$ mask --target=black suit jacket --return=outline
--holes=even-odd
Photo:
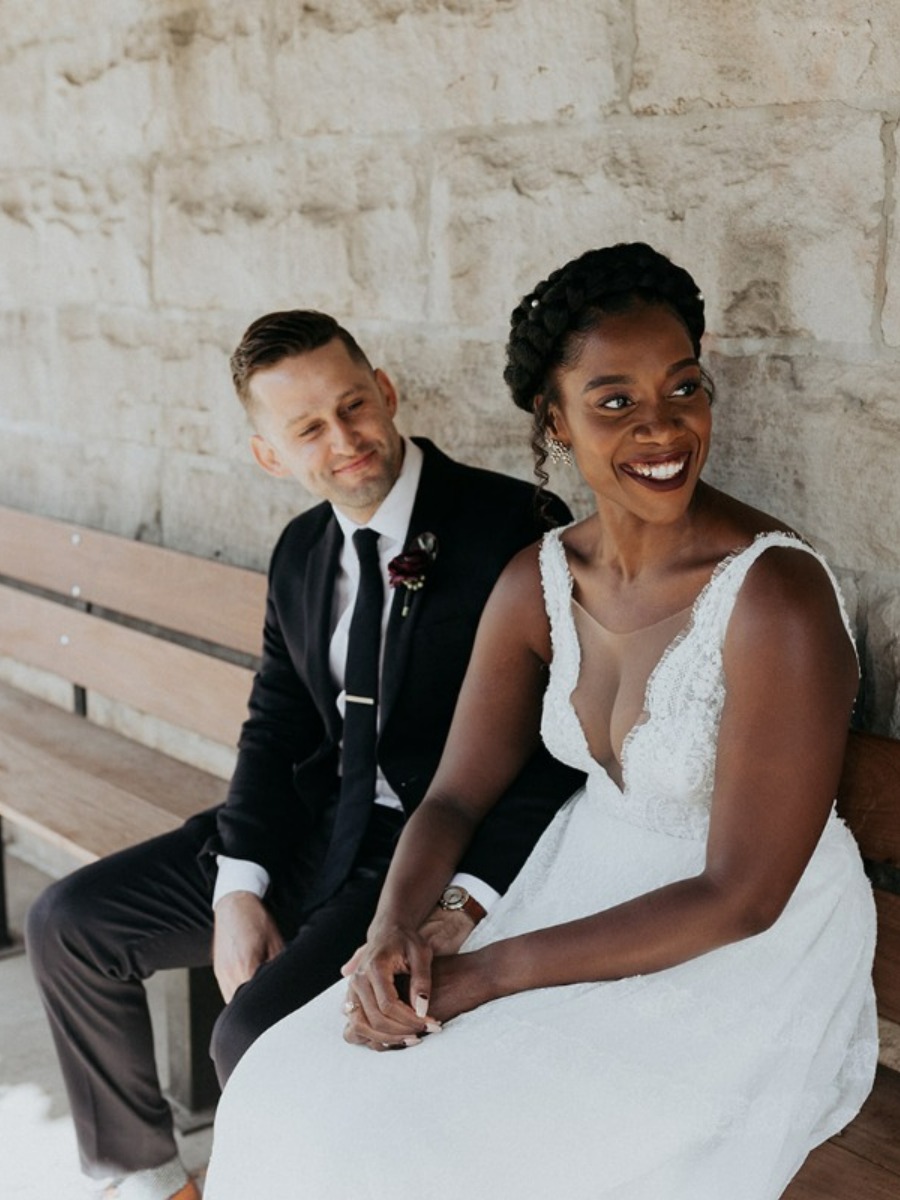
[[[228,799],[218,814],[218,834],[208,850],[262,863],[276,884],[321,842],[320,830],[331,822],[338,789],[338,761],[341,726],[328,662],[335,580],[342,535],[330,505],[324,502],[290,522],[276,546],[271,560],[262,663],[253,686]],[[390,612],[383,662],[378,760],[387,779],[409,814],[420,802],[437,768],[484,604],[502,568],[517,551],[537,538],[548,524],[536,513],[533,487],[519,480],[454,462],[426,440],[416,439],[425,455],[408,536],[429,532],[437,536],[438,554],[429,569],[424,587],[413,595],[407,616],[402,616],[403,588],[398,588]],[[488,817],[460,866],[504,892],[560,804],[581,783],[581,776],[539,751]],[[566,506],[554,496],[548,512],[554,524],[570,519]]]

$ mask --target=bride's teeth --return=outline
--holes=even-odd
[[[633,464],[632,469],[635,473],[643,477],[659,480],[666,480],[675,477],[683,468],[686,460],[682,459],[656,464]]]

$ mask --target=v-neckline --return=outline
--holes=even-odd
[[[573,678],[567,694],[567,702],[581,741],[585,756],[595,769],[600,771],[623,798],[627,793],[627,761],[629,748],[636,735],[651,719],[650,696],[658,675],[672,654],[694,631],[698,611],[721,575],[735,560],[769,535],[768,531],[758,533],[748,545],[728,553],[717,564],[691,604],[684,611],[689,611],[687,622],[664,648],[646,681],[640,714],[623,739],[619,764],[621,768],[622,784],[617,783],[606,767],[592,755],[584,728],[572,702],[572,697],[578,686],[582,663],[582,648],[577,633],[571,608],[574,598],[574,581],[562,536],[564,529],[556,529],[554,538],[559,554],[567,583],[568,603],[565,607],[566,618],[570,623],[570,633],[575,647]]]
[[[633,630],[618,632],[611,629],[592,614],[574,595],[574,588],[571,597],[571,604],[577,608],[590,622],[605,634],[614,639],[623,640],[634,637],[639,634],[646,634],[662,625],[672,622],[691,612],[693,608],[693,603],[672,614],[659,620]]]

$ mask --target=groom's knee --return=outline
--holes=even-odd
[[[263,1033],[271,1022],[267,1021],[258,1003],[254,1003],[252,981],[239,989],[230,1002],[222,1011],[216,1021],[211,1035],[210,1052],[220,1086],[224,1086],[240,1059],[253,1042]]]

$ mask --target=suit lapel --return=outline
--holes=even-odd
[[[332,517],[326,524],[322,536],[309,553],[304,573],[303,608],[307,632],[309,684],[330,730],[337,733],[338,719],[335,703],[336,694],[329,663],[329,648],[336,576],[343,537],[337,521]]]
[[[384,730],[402,684],[412,643],[412,637],[423,603],[427,603],[427,580],[423,589],[414,595],[406,615],[401,615],[406,592],[402,586],[395,589],[387,628],[381,678],[380,725]],[[422,471],[405,543],[417,535],[443,526],[443,518],[452,503],[452,489],[448,476],[452,476],[454,464],[426,439],[415,438],[416,443],[422,448],[424,455]]]

